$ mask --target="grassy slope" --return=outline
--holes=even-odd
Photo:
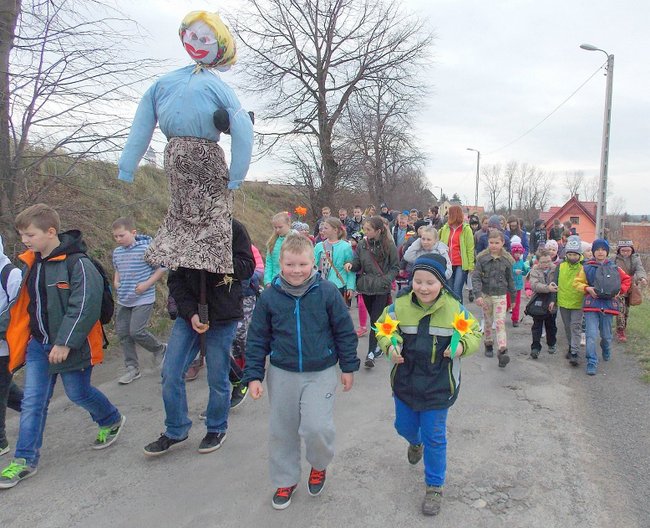
[[[628,340],[626,344],[626,350],[634,354],[638,359],[643,372],[642,379],[646,382],[650,383],[650,327],[647,325],[650,320],[650,299],[646,296],[643,303],[639,306],[630,308],[630,316],[628,322]]]

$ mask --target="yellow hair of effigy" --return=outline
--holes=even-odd
[[[204,66],[217,68],[221,70],[226,70],[236,63],[237,59],[237,53],[235,41],[229,29],[223,22],[217,13],[202,11],[192,11],[187,14],[181,22],[179,30],[179,35],[182,41],[182,33],[193,23],[198,21],[202,21],[212,29],[216,39],[222,52],[220,58],[211,64]]]

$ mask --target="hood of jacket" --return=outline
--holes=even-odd
[[[64,255],[69,255],[75,253],[85,253],[87,249],[86,243],[82,240],[82,233],[78,230],[69,230],[59,234],[60,245],[52,251],[52,252],[49,256],[42,259],[43,260],[47,260]]]
[[[1,236],[0,237],[0,271],[6,265],[10,263],[11,263],[10,259],[5,255],[4,250],[3,240]]]

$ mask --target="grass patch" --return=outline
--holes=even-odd
[[[637,357],[642,370],[642,380],[650,384],[650,325],[647,324],[650,320],[650,298],[644,295],[644,301],[641,305],[630,308],[630,315],[628,320],[627,333],[628,340],[626,344],[626,351],[631,353]]]

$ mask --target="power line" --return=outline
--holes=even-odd
[[[548,119],[558,110],[579,92],[607,63],[607,60],[602,65],[581,84],[564,100],[539,122],[516,138],[505,145],[502,146],[497,149],[487,153],[486,155],[494,154],[502,150],[515,143],[533,131],[541,125]]]

